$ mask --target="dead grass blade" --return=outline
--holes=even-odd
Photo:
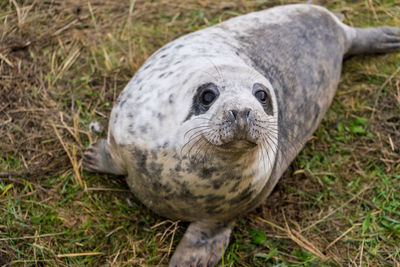
[[[320,258],[325,261],[329,258],[323,254],[319,249],[315,247],[315,245],[308,240],[302,235],[297,231],[294,230],[290,228],[287,222],[286,217],[283,211],[282,212],[285,224],[285,228],[279,226],[274,223],[260,217],[256,216],[255,215],[255,219],[268,224],[273,227],[281,231],[285,232],[287,237],[303,248],[312,253]]]
[[[12,238],[0,238],[0,241],[18,240],[31,239],[39,238],[48,237],[56,236],[65,234],[65,232],[61,232],[57,233],[54,233],[38,235],[27,236]]]
[[[60,120],[62,124],[64,129],[66,129],[79,145],[82,146],[81,140],[80,140],[79,136],[79,132],[83,132],[79,130],[78,123],[79,117],[78,113],[75,114],[73,118],[73,128],[70,127],[65,123],[63,113],[60,112]],[[85,133],[84,131],[83,133]]]
[[[359,265],[360,267],[363,266],[362,263],[364,248],[365,239],[363,239],[362,242],[360,250],[360,258]]]
[[[355,224],[344,232],[338,237],[335,240],[328,244],[326,248],[325,247],[325,251],[326,251],[331,247],[337,242],[345,236],[357,226],[363,225],[361,224],[363,223],[358,223],[356,224]]]
[[[83,186],[84,186],[84,184],[81,178],[80,172],[79,169],[80,165],[78,162],[76,155],[76,147],[74,144],[72,147],[72,154],[71,154],[61,136],[57,128],[53,122],[50,122],[54,130],[59,141],[67,155],[73,167],[73,168],[75,175],[74,174],[75,181],[78,185]]]
[[[57,257],[59,258],[72,257],[89,256],[103,255],[105,253],[101,252],[84,252],[82,253],[76,253],[62,254],[58,254]]]
[[[286,230],[282,227],[279,226],[274,223],[267,220],[258,216],[255,216],[256,219],[262,222],[269,224],[271,226],[284,232],[286,232]]]
[[[324,261],[328,260],[329,258],[327,257],[317,248],[309,241],[302,235],[298,232],[294,230],[290,229],[290,228],[287,222],[286,217],[283,211],[282,210],[282,214],[284,219],[286,230],[286,232],[289,238],[303,248],[312,253],[320,258]]]
[[[9,67],[13,68],[14,66],[11,61],[8,60],[4,55],[0,53],[0,59],[4,61]]]
[[[76,49],[68,55],[66,59],[61,66],[60,69],[56,75],[56,76],[52,82],[51,85],[52,87],[57,82],[59,78],[64,76],[65,71],[69,69],[77,59],[78,58],[80,54],[81,48],[78,48]]]
[[[174,239],[178,226],[179,221],[178,221],[174,223],[175,226],[173,232],[172,230],[172,235],[168,251],[167,256],[169,256],[171,254],[172,246]]]

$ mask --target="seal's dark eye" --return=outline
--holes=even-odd
[[[204,108],[209,108],[211,105],[219,95],[219,91],[217,86],[215,84],[211,83],[206,83],[208,84],[204,84],[197,89],[198,92],[197,97],[198,104],[202,106]]]
[[[201,95],[200,99],[201,103],[202,104],[206,106],[210,105],[214,100],[216,97],[216,95],[213,91],[209,90],[205,90]]]
[[[270,90],[265,86],[260,83],[255,83],[253,86],[253,94],[257,100],[261,103],[265,112],[269,115],[273,115],[273,106],[271,97],[270,92]]]
[[[258,91],[254,93],[256,94],[254,94],[257,99],[262,103],[264,103],[262,104],[266,103],[267,99],[267,95],[265,91],[261,90]]]
[[[195,116],[206,113],[219,96],[220,94],[218,87],[213,83],[209,82],[199,86],[195,92],[193,99],[192,105],[187,116],[186,117],[184,121],[190,120],[189,119],[193,116]]]

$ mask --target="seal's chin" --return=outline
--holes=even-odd
[[[215,148],[221,151],[226,152],[247,152],[257,147],[257,143],[248,140],[242,139],[238,139],[240,140],[233,140],[224,144],[215,146]]]

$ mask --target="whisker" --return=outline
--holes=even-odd
[[[224,80],[223,76],[222,75],[222,74],[218,68],[215,64],[210,57],[204,57],[208,60],[209,60],[216,70],[221,80]]]
[[[186,136],[191,132],[195,130],[207,128],[209,128],[209,126],[207,125],[199,125],[201,126],[195,127],[185,132],[184,137],[186,140]]]
[[[181,148],[181,152],[180,150],[181,157],[186,155],[188,153],[183,153],[184,149],[188,146],[190,146],[191,142],[192,142],[196,139],[195,138],[191,138],[193,139],[189,139]],[[199,137],[201,138],[201,134]]]
[[[199,163],[201,159],[202,158],[203,160],[203,166],[204,168],[204,163],[206,156],[207,158],[207,152],[206,154],[205,148],[209,147],[209,145],[207,141],[203,139],[201,143],[197,145],[197,149],[194,154],[195,154],[195,162]],[[205,151],[202,153],[200,152]],[[200,157],[201,155],[202,157]]]
[[[202,120],[200,119],[208,121],[212,121],[212,119],[203,117],[196,117],[191,120]]]
[[[218,80],[218,78],[208,72],[207,72],[203,70],[202,72],[206,74],[212,78],[212,80]]]
[[[212,129],[202,129],[204,130],[200,130],[196,132],[195,132],[189,137],[189,141],[193,139],[199,137],[197,136],[203,135],[209,133],[213,131]]]
[[[272,122],[276,124],[278,124],[278,121],[274,118],[270,118],[266,117],[268,118],[259,119],[258,118],[256,122],[266,123],[270,123]]]
[[[262,143],[261,146],[261,153],[264,170],[264,173],[266,173],[265,158],[264,151],[264,147]]]
[[[265,152],[267,155],[268,161],[271,166],[273,163],[268,152],[268,147],[271,148],[271,146],[268,141],[265,140],[265,137],[263,137],[264,142],[266,142],[263,144],[268,146],[266,147],[262,146],[264,149],[265,147]],[[265,165],[264,167],[265,171],[266,171]]]
[[[198,137],[200,138],[196,141],[195,142],[191,147],[188,152],[188,153],[186,154],[190,156],[191,154],[192,149],[196,147],[199,143],[200,142],[203,140],[201,136]]]

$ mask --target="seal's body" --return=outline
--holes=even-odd
[[[119,97],[110,117],[108,140],[101,140],[91,146],[84,156],[84,166],[86,170],[127,175],[128,185],[135,195],[147,206],[159,214],[170,218],[192,221],[171,261],[171,265],[194,266],[212,265],[217,263],[228,243],[234,218],[256,207],[268,196],[282,174],[314,131],[331,103],[340,78],[342,59],[347,55],[368,52],[388,52],[400,49],[400,29],[391,27],[357,29],[342,24],[337,17],[322,7],[310,5],[291,5],[278,7],[234,18],[215,26],[186,35],[164,46],[148,59],[131,80]]]

